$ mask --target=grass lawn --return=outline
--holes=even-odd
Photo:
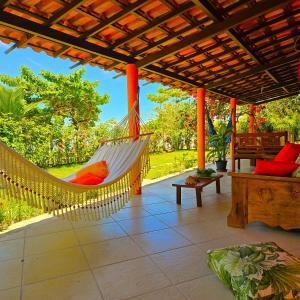
[[[181,151],[168,152],[153,154],[150,155],[151,164],[151,168],[146,178],[150,179],[154,179],[192,167],[196,165],[197,154],[196,150],[179,150]],[[83,165],[79,164],[72,164],[72,165],[50,168],[47,171],[53,175],[60,178],[65,177],[73,173],[79,169]]]

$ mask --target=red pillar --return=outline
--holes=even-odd
[[[205,87],[202,87],[197,89],[197,142],[198,162],[198,168],[202,169],[205,168]]]
[[[236,98],[230,98],[230,106],[232,122],[232,130],[230,150],[231,155],[232,167],[232,172],[235,172],[235,154],[234,154],[236,135]]]
[[[136,101],[137,103],[135,110],[137,115],[139,115],[139,111],[138,92],[138,70],[135,64],[126,64],[127,84],[128,106],[128,113],[132,108]],[[139,134],[139,130],[140,128],[139,123],[136,118],[134,118],[129,120],[129,130],[130,136],[138,136]]]
[[[249,133],[254,133],[254,129],[255,113],[255,108],[254,104],[250,104],[249,107]]]
[[[139,119],[135,117],[140,115],[139,114],[138,90],[138,70],[135,64],[126,64],[127,85],[128,105],[128,111],[129,113],[136,102],[135,112],[136,110],[136,115],[129,119],[129,135],[134,137],[134,140],[138,139],[138,136],[140,132],[140,128]],[[131,173],[131,187],[132,185],[131,193],[137,195],[141,194],[141,178],[139,173],[140,167],[140,161],[134,167]]]

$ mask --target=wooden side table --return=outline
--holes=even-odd
[[[184,188],[194,188],[196,192],[197,207],[201,207],[202,206],[202,202],[201,193],[204,187],[214,182],[216,182],[216,192],[220,194],[220,178],[224,177],[222,176],[224,175],[217,175],[217,176],[206,178],[201,179],[197,184],[188,185],[183,181],[179,181],[171,185],[175,187],[176,187],[176,200],[177,204],[181,205],[181,189]]]

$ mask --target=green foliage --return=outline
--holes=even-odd
[[[173,102],[179,102],[191,99],[188,93],[179,89],[161,87],[159,87],[156,94],[147,94],[147,98],[151,101],[159,104],[163,104],[163,103],[172,101]]]
[[[225,142],[227,138],[230,137],[231,133],[231,129],[227,129],[227,124],[221,121],[216,129],[216,134],[213,135],[209,137],[208,142],[209,146],[207,158],[208,160],[212,160],[216,161],[225,160],[229,150],[229,144]]]
[[[24,112],[24,103],[22,91],[18,89],[14,89],[3,87],[5,86],[0,86],[0,114],[1,116],[5,115],[9,115],[17,119],[21,117],[23,117],[22,116]]]
[[[99,95],[96,90],[99,82],[92,82],[83,79],[86,70],[81,69],[67,75],[52,73],[48,71],[41,71],[39,75],[35,75],[28,67],[22,66],[19,77],[12,77],[5,75],[0,75],[0,82],[11,88],[0,87],[0,139],[28,159],[42,167],[51,165],[86,161],[96,148],[100,139],[108,137],[108,129],[114,121],[98,124],[101,105],[109,102],[109,95]]]
[[[193,99],[185,92],[175,89],[159,88],[156,94],[148,94],[147,97],[150,100],[159,104],[154,110],[155,115],[154,118],[147,123],[149,129],[154,132],[154,135],[151,142],[152,151],[156,152],[159,151],[169,151],[183,149],[191,149],[195,143],[196,135],[196,105]]]
[[[0,198],[0,230],[2,230],[14,223],[23,220],[42,214],[42,210],[29,206],[25,201],[19,201],[14,199],[6,200]]]
[[[300,130],[300,95],[295,96],[267,103],[267,104],[263,105],[261,110],[256,114],[256,118],[257,124],[261,124],[258,129],[264,130],[266,128],[262,127],[268,125],[266,126],[272,127],[272,129],[276,131],[291,130]],[[261,118],[265,119],[265,122],[258,122]],[[270,124],[263,124],[267,122]]]
[[[210,177],[215,174],[216,174],[216,171],[214,169],[210,168],[204,169],[199,169],[199,167],[196,171],[197,178],[198,177]]]

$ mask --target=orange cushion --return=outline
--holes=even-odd
[[[274,161],[293,161],[295,162],[297,158],[300,154],[300,144],[287,143],[280,151],[275,158]]]
[[[103,178],[103,179],[107,177],[109,173],[108,167],[106,161],[99,161],[83,168],[76,173],[76,178],[81,177],[81,176],[89,173],[95,175],[95,176]]]
[[[260,175],[281,176],[285,177],[291,175],[291,174],[299,165],[294,162],[289,162],[291,161],[285,162],[281,161],[263,160],[256,160],[256,165],[255,174]]]
[[[81,176],[69,181],[70,183],[86,185],[96,185],[101,183],[105,180],[102,178],[101,178],[89,173],[88,173]]]

